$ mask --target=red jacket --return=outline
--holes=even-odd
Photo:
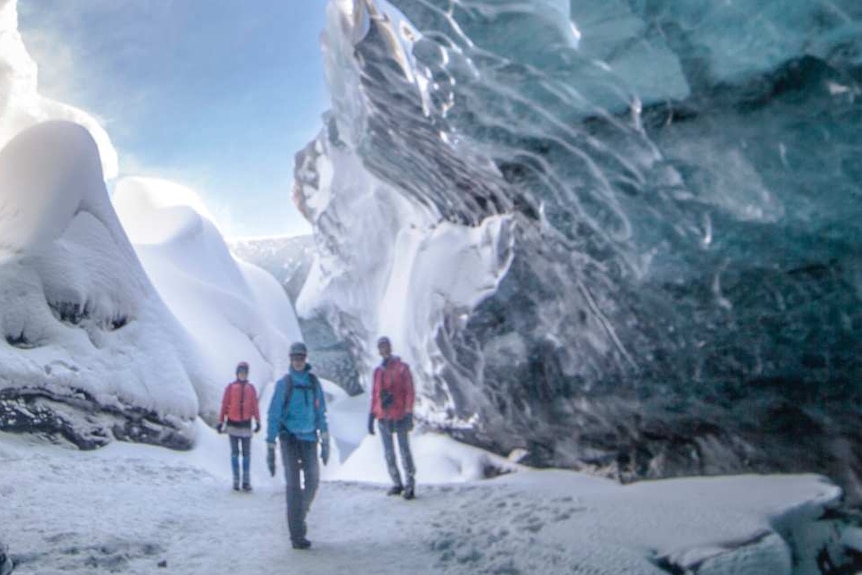
[[[257,393],[254,386],[249,382],[244,383],[237,380],[229,384],[226,388],[223,397],[219,419],[220,423],[226,419],[233,422],[242,422],[249,421],[253,418],[260,422]]]
[[[376,419],[393,420],[399,420],[404,418],[406,414],[412,414],[414,405],[414,386],[409,366],[396,356],[390,356],[389,360],[383,365],[379,366],[375,369],[372,393],[372,413]],[[391,403],[384,407],[383,396],[391,397]]]

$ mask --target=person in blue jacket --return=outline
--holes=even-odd
[[[317,448],[320,443],[320,458],[326,466],[329,456],[329,436],[326,415],[325,397],[318,379],[307,362],[307,348],[302,342],[291,344],[290,353],[291,366],[289,372],[278,381],[268,411],[267,447],[267,463],[271,475],[275,476],[275,442],[278,437],[285,472],[287,519],[293,549],[309,549],[312,543],[307,539],[306,517],[317,490],[319,482],[319,473]]]

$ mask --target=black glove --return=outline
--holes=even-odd
[[[275,444],[268,443],[267,448],[267,466],[271,476],[275,476],[276,469],[275,462]]]
[[[216,428],[218,433],[221,434],[224,432],[225,425],[224,422],[219,422]]]
[[[375,434],[374,426],[375,420],[374,414],[373,413],[369,413],[368,424],[368,432],[371,436]]]
[[[413,418],[413,413],[409,413],[405,415],[404,419],[405,425],[409,431],[412,431],[414,427]]]
[[[320,442],[320,448],[321,446],[320,455],[321,459],[325,467],[327,464],[329,459],[330,449],[330,438],[328,432],[321,433]]]
[[[256,421],[255,424],[254,429],[254,433],[256,433],[260,432],[261,428],[261,426],[260,421]]]

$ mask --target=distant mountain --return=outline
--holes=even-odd
[[[280,282],[294,306],[305,283],[317,252],[313,237],[307,236],[232,240],[228,246],[236,257],[266,270]],[[311,361],[319,375],[336,383],[353,395],[362,392],[356,365],[345,342],[337,336],[331,325],[323,316],[316,315],[311,317],[298,317],[303,337],[310,350]]]
[[[311,235],[292,237],[277,237],[257,239],[247,239],[229,240],[229,247],[236,257],[260,267],[272,274],[284,287],[292,303],[295,303],[310,269],[315,253],[314,239]]]

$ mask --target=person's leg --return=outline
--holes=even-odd
[[[292,436],[282,437],[280,440],[282,459],[285,469],[287,518],[291,541],[295,544],[303,538],[302,527],[302,493],[300,480],[301,458],[297,445],[298,441]]]
[[[379,431],[383,443],[386,463],[393,485],[389,492],[391,494],[398,494],[403,490],[403,486],[399,470],[397,466],[393,437],[393,427],[392,422],[385,420],[379,420]]]
[[[242,453],[242,486],[244,490],[250,490],[250,474],[251,452],[250,453],[251,445],[251,437],[243,437],[240,442]]]
[[[317,453],[317,442],[311,441],[302,441],[302,465],[304,482],[303,483],[303,504],[304,512],[307,514],[314,499],[319,485],[319,465]]]
[[[412,498],[415,488],[415,467],[409,443],[409,430],[405,420],[400,420],[397,426],[397,434],[402,466],[404,467],[406,478],[406,484],[405,497]]]
[[[233,435],[229,436],[231,452],[231,462],[233,477],[233,488],[238,491],[240,482],[239,473],[239,438]]]
[[[307,529],[306,518],[317,492],[319,484],[319,466],[317,454],[317,441],[300,441],[302,453],[303,484],[302,497],[302,525],[301,530],[303,539],[306,539]]]

